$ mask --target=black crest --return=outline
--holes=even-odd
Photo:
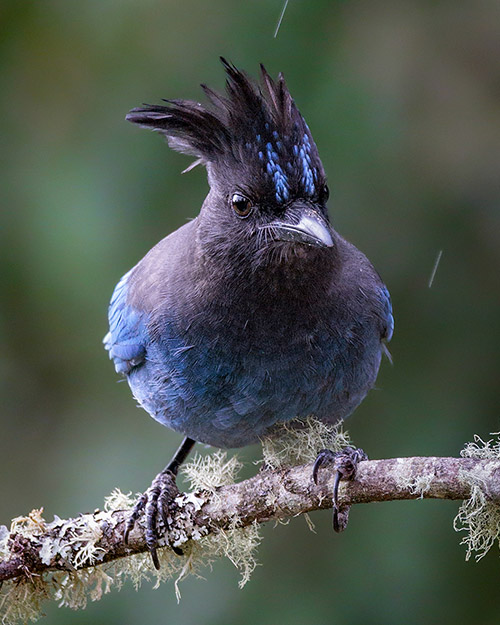
[[[131,110],[126,119],[167,136],[170,147],[178,151],[196,156],[198,161],[216,170],[220,167],[243,168],[253,167],[267,180],[269,189],[280,203],[287,202],[291,196],[299,194],[314,197],[321,194],[325,181],[325,175],[316,147],[306,123],[296,106],[281,73],[275,82],[261,64],[261,81],[259,85],[244,73],[221,57],[227,75],[226,94],[220,94],[205,85],[201,85],[209,101],[207,105],[187,100],[165,100],[166,105],[149,105]]]

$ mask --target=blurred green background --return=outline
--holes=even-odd
[[[137,409],[126,384],[119,384],[100,342],[107,329],[106,309],[114,284],[155,242],[196,214],[208,188],[202,169],[180,176],[190,160],[169,150],[159,137],[124,122],[129,108],[165,97],[201,98],[200,81],[220,89],[225,79],[217,57],[222,54],[254,75],[262,61],[273,75],[282,70],[319,146],[331,187],[330,213],[337,229],[367,254],[382,275],[393,296],[397,327],[391,347],[395,366],[385,361],[375,390],[346,424],[354,439],[373,458],[410,455],[457,455],[465,441],[500,429],[500,2],[319,1],[291,0],[276,40],[273,36],[283,0],[245,2],[188,0],[4,1],[0,6],[0,76],[1,346],[0,524],[42,505],[48,519],[93,510],[115,486],[136,492],[145,488],[181,440]],[[463,623],[496,624],[500,616],[498,548],[477,564],[464,561],[465,552],[451,526],[458,504],[451,502],[417,501],[355,507],[347,533],[334,536],[329,512],[315,513],[316,535],[298,517],[285,526],[265,527],[259,567],[244,590],[237,589],[238,573],[227,560],[216,564],[205,580],[191,579],[181,584],[183,599],[177,606],[172,583],[154,591],[146,584],[137,594],[129,586],[78,613],[48,605],[46,622],[56,625],[92,623],[253,624]],[[444,252],[432,288],[427,285],[439,249]],[[254,446],[239,453],[249,463],[260,455]]]

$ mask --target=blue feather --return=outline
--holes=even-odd
[[[394,321],[391,298],[388,289],[383,285],[380,290],[380,295],[383,306],[383,312],[385,324],[385,330],[382,338],[384,338],[388,342],[390,341],[393,335],[394,327]]]
[[[146,351],[145,344],[147,340],[144,315],[127,304],[128,283],[132,270],[121,278],[113,293],[108,312],[109,322],[109,331],[103,340],[104,346],[115,365],[115,370],[120,373],[127,374],[133,369],[144,362]]]

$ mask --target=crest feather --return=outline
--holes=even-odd
[[[127,120],[165,135],[171,147],[178,151],[196,156],[204,162],[213,162],[227,155],[227,151],[234,152],[234,144],[243,141],[253,141],[256,135],[275,130],[282,134],[289,132],[294,128],[307,133],[307,126],[295,105],[281,73],[276,83],[261,64],[262,86],[257,85],[253,80],[221,56],[221,60],[227,75],[225,96],[205,85],[201,85],[208,99],[208,106],[190,100],[164,100],[166,105],[146,105],[131,110],[126,117]]]
[[[259,84],[221,56],[221,61],[226,72],[226,93],[222,94],[205,85],[201,86],[209,102],[204,104],[188,100],[165,100],[165,105],[145,105],[130,111],[126,119],[164,135],[173,149],[196,157],[198,162],[210,167],[213,172],[220,167],[253,168],[255,175],[265,179],[262,184],[280,202],[286,202],[294,194],[301,193],[311,197],[318,193],[324,182],[324,171],[312,137],[306,123],[295,104],[281,73],[275,82],[262,64]]]

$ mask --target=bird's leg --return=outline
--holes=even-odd
[[[320,451],[315,461],[313,469],[313,480],[317,484],[318,473],[320,468],[326,465],[332,465],[335,475],[333,493],[333,527],[336,532],[341,532],[347,527],[350,506],[345,506],[340,508],[338,500],[338,488],[341,480],[351,480],[355,478],[358,464],[362,461],[369,460],[367,454],[360,448],[347,447],[336,453],[326,448]]]
[[[124,542],[128,545],[128,537],[140,515],[144,510],[146,521],[146,530],[145,535],[146,543],[151,554],[154,566],[158,571],[160,567],[157,551],[158,542],[157,521],[159,514],[166,529],[168,529],[168,512],[179,492],[176,483],[176,478],[179,468],[188,455],[195,443],[191,438],[185,437],[180,446],[167,466],[155,477],[150,486],[137,501],[127,521],[124,532]],[[171,546],[175,553],[179,555],[183,554],[182,549]]]

